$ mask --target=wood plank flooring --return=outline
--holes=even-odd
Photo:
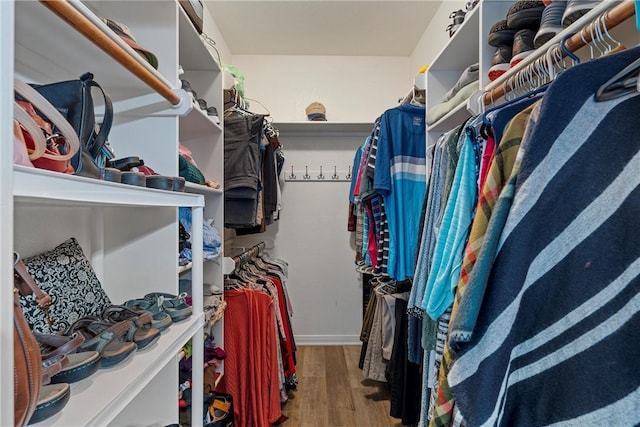
[[[402,427],[400,420],[389,417],[390,397],[387,384],[365,380],[358,366],[361,346],[299,346],[296,353],[297,359],[296,371],[298,380],[297,390],[289,392],[290,400],[283,405],[282,414],[290,418],[281,426],[291,427]]]

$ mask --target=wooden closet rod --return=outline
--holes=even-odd
[[[52,0],[40,0],[41,3],[51,10],[75,29],[134,74],[173,105],[180,104],[180,97],[168,86],[161,80],[141,64],[131,55],[75,8],[68,1]]]
[[[623,2],[613,7],[604,13],[604,23],[607,29],[613,28],[635,15],[635,8],[633,0],[624,0]],[[575,34],[566,41],[565,46],[570,52],[574,52],[585,45],[593,39],[592,29],[592,25],[588,24],[579,32]],[[483,96],[484,105],[490,105],[496,100],[505,95],[505,91],[510,92],[505,85],[501,85],[487,92]],[[532,62],[526,60],[527,63],[505,80],[506,81],[517,75],[517,72],[525,68]],[[544,53],[540,53],[531,57],[534,59],[546,53],[545,49]],[[566,53],[561,52],[562,56],[567,57]]]

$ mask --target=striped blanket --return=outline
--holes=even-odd
[[[593,94],[608,78],[640,56],[640,47],[579,65],[562,73],[548,89],[540,106],[540,115],[534,129],[522,143],[511,208],[505,220],[478,320],[471,341],[460,349],[448,377],[458,408],[469,426],[631,426],[640,424],[640,94],[635,93],[611,101],[595,102]]]

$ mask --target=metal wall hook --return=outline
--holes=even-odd
[[[334,164],[334,172],[332,176],[330,177],[335,180],[340,178],[339,177],[337,174],[337,168]]]
[[[294,173],[294,168],[292,164],[291,169],[291,173],[288,178],[291,179],[296,179],[296,175]]]
[[[325,175],[324,177],[322,170],[322,166],[320,166],[320,172],[318,176],[317,177],[318,179],[323,180],[325,179]]]
[[[311,177],[308,173],[308,166],[305,166],[305,176],[304,174],[303,179],[307,180],[311,179]]]
[[[348,172],[345,178],[348,180],[352,179],[351,178],[351,166],[348,166]]]

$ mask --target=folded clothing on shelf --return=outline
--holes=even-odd
[[[462,88],[449,100],[436,105],[428,109],[427,114],[427,125],[432,125],[443,117],[459,105],[467,100],[473,93],[479,89],[479,81],[475,81],[470,83]]]
[[[461,75],[454,86],[446,93],[441,102],[447,102],[457,94],[462,88],[475,81],[479,80],[479,63],[475,63],[466,68]]]

